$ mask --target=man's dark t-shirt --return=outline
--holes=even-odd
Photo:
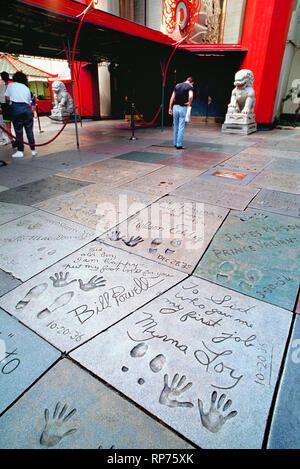
[[[180,83],[175,86],[175,96],[174,105],[179,105],[184,106],[188,101],[188,95],[190,90],[193,91],[193,87],[190,83],[186,82],[182,82],[184,83]]]

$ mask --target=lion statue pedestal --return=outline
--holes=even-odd
[[[253,88],[254,76],[251,70],[244,69],[237,72],[235,76],[235,81],[234,83],[235,87],[232,92],[231,101],[230,101],[224,123],[222,127],[222,132],[227,133],[235,133],[245,135],[255,132],[257,129],[257,125],[255,121],[254,107],[255,105],[255,93]]]
[[[73,101],[71,97],[67,91],[64,83],[59,81],[55,81],[52,85],[52,89],[54,98],[54,105],[51,111],[51,116],[53,123],[59,123],[65,121],[68,116],[73,113]]]

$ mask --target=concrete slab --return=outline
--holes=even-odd
[[[222,163],[218,163],[220,167],[225,167],[230,168],[236,170],[248,172],[252,172],[256,173],[261,171],[271,162],[273,158],[268,155],[252,153],[241,152]]]
[[[163,162],[164,164],[170,166],[176,166],[190,168],[205,170],[209,169],[212,166],[226,160],[232,156],[223,153],[200,151],[191,149],[187,149],[183,151],[179,151],[172,157],[167,158]]]
[[[267,447],[269,449],[300,449],[300,420],[299,413],[300,399],[299,395],[300,377],[299,373],[300,355],[300,319],[298,315],[295,320],[286,359],[282,377],[281,378],[270,430]]]
[[[125,160],[136,161],[150,163],[161,162],[161,164],[164,164],[163,160],[169,157],[171,155],[167,154],[147,151],[131,151],[133,152],[124,153],[114,158]]]
[[[258,187],[263,188],[296,194],[300,194],[300,175],[295,174],[283,173],[279,171],[270,171],[266,169],[261,173],[254,179],[253,184]]]
[[[2,226],[0,234],[0,268],[12,274],[23,282],[47,267],[95,238],[95,230],[88,229],[71,221],[63,219],[54,215],[39,210],[13,221],[9,222]]]
[[[69,360],[63,359],[44,376],[10,409],[0,419],[1,430],[0,447],[4,449],[113,449],[117,450],[122,449],[194,449],[191,445],[169,430],[112,390],[73,363]],[[108,456],[112,456],[115,452],[111,451]]]
[[[262,155],[262,157],[281,158],[287,158],[294,159],[298,160],[300,157],[300,152],[298,151],[289,151],[285,149],[280,149],[276,148],[275,149],[273,144],[270,148],[268,147],[262,147],[257,145],[253,145],[253,146],[247,148],[242,151],[239,155],[245,154],[249,154]]]
[[[71,193],[50,199],[37,205],[38,208],[95,229],[98,236],[152,203],[158,198],[155,195],[139,193],[123,189],[117,192],[109,186],[105,186],[101,184],[91,184],[89,186]]]
[[[27,207],[23,205],[19,205],[15,204],[0,202],[0,225],[4,224],[36,210],[35,208]]]
[[[245,149],[246,147],[241,145],[237,145],[217,143],[210,142],[204,141],[194,141],[184,138],[183,145],[186,148],[192,148],[204,151],[219,152],[229,154],[235,154]],[[173,147],[173,143],[172,139],[167,141],[163,142],[159,145]]]
[[[59,171],[67,170],[95,162],[105,159],[109,157],[109,155],[103,155],[91,152],[84,151],[80,150],[68,150],[66,151],[57,152],[50,154],[42,155],[32,159],[26,159],[19,161],[21,163],[29,165],[33,168],[41,168],[54,170],[58,172]]]
[[[255,187],[234,185],[234,190],[232,185],[221,182],[215,180],[201,179],[201,177],[196,177],[195,179],[172,192],[173,196],[183,197],[201,202],[215,205],[227,208],[243,210],[260,190]]]
[[[262,189],[252,201],[250,202],[249,207],[269,211],[274,213],[278,213],[283,215],[287,215],[295,217],[300,217],[300,195],[295,194],[291,194],[283,192],[274,191],[266,189]]]
[[[82,144],[82,148],[84,151],[97,153],[103,155],[111,156],[115,156],[123,154],[127,152],[134,151],[140,151],[144,148],[136,142],[129,143],[128,140],[120,142],[120,136],[116,140],[117,143],[105,142],[98,143],[92,144]]]
[[[252,173],[244,171],[238,171],[225,167],[217,166],[210,169],[202,174],[199,178],[203,179],[212,180],[218,180],[223,182],[232,184],[237,185],[248,185],[255,177],[258,173]]]
[[[14,162],[5,166],[1,168],[0,175],[0,184],[6,187],[11,188],[26,184],[52,176],[56,173],[52,170],[41,168],[37,168],[33,172],[31,167],[14,161]]]
[[[300,240],[300,224],[298,219],[263,211],[256,211],[252,208],[242,212],[232,211],[216,235],[204,256],[195,270],[194,274],[198,276],[264,301],[293,311],[299,286],[300,260],[299,244]]]
[[[225,218],[228,213],[228,209],[170,196],[166,196],[119,225],[105,234],[100,238],[106,243],[112,245],[173,268],[190,274],[205,251],[213,236]]]
[[[76,347],[129,314],[133,311],[183,279],[187,275],[167,267],[95,241],[91,243],[49,268],[0,299],[0,306],[17,318],[59,349],[63,351],[68,351]]]
[[[0,414],[10,405],[43,373],[59,358],[60,352],[48,344],[31,331],[0,309],[0,374],[1,378],[0,383]]]
[[[78,181],[60,177],[55,175],[50,177],[19,186],[4,192],[0,194],[0,201],[11,203],[21,203],[29,205],[33,205],[56,196],[77,190],[90,184],[89,182]]]
[[[275,158],[270,164],[267,169],[270,171],[282,172],[284,173],[300,175],[300,158],[299,160],[286,158]]]
[[[4,295],[6,293],[21,284],[21,281],[17,279],[10,274],[0,269],[0,296]]]
[[[161,168],[161,165],[157,165],[149,163],[132,162],[128,160],[124,161],[119,159],[111,158],[100,162],[88,165],[59,174],[61,176],[68,178],[97,183],[101,183],[114,187],[136,179],[136,178]]]
[[[203,449],[253,449],[261,447],[279,369],[292,318],[291,313],[208,282],[190,277],[84,345],[71,353],[72,358],[123,393]]]
[[[122,185],[122,189],[135,190],[159,196],[163,196],[197,176],[203,171],[195,169],[185,169],[165,166],[150,174],[148,174],[133,181]]]

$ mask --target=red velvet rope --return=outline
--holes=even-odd
[[[0,126],[1,129],[5,132],[12,138],[17,141],[21,142],[26,145],[30,146],[41,147],[39,146],[44,146],[54,141],[60,134],[63,131],[67,124],[73,112],[68,116],[63,126],[60,130],[53,138],[46,142],[41,144],[31,143],[26,142],[16,137],[10,132],[1,125]]]

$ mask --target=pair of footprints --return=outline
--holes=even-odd
[[[244,273],[245,278],[239,280],[239,287],[246,291],[250,291],[254,286],[262,277],[262,273],[256,269],[250,269]],[[236,267],[233,262],[229,261],[223,261],[219,267],[219,271],[216,275],[217,280],[225,283],[232,280],[234,274],[236,270]]]

